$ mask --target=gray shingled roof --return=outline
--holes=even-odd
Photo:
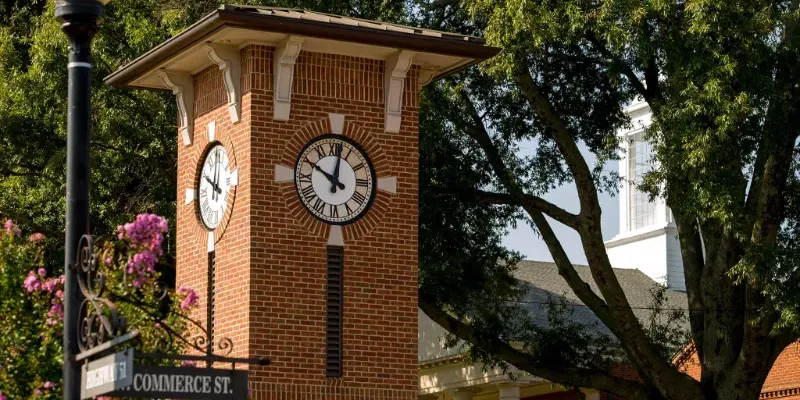
[[[585,325],[596,327],[597,333],[610,334],[609,330],[603,325],[591,310],[582,303],[559,274],[556,265],[550,262],[522,261],[517,264],[517,270],[514,275],[528,287],[528,292],[524,300],[524,307],[529,310],[534,321],[538,326],[548,327],[547,316],[548,301],[558,301],[563,295],[572,312],[570,319]],[[614,272],[635,314],[639,320],[646,324],[652,314],[653,297],[652,290],[656,287],[657,283],[637,269],[623,269],[615,268]],[[667,300],[664,306],[669,307],[687,309],[687,294],[671,290],[667,290]],[[589,267],[584,265],[575,265],[575,269],[580,277],[589,284],[593,291],[602,297],[600,292],[592,277]]]

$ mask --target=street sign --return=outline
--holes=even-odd
[[[175,367],[140,365],[136,364],[134,368],[133,380],[130,386],[116,390],[108,395],[114,397],[186,399],[223,400],[248,400],[248,390],[247,386],[248,378],[247,371],[227,369],[218,369],[187,367]]]
[[[127,349],[110,355],[109,355],[83,365],[81,371],[81,399],[88,399],[131,385],[133,381],[133,349]]]

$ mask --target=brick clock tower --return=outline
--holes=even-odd
[[[211,297],[210,322],[215,340],[226,337],[234,342],[233,357],[270,357],[270,367],[250,367],[251,399],[413,399],[417,398],[418,150],[419,91],[425,84],[496,54],[496,49],[485,46],[480,39],[404,26],[297,10],[225,5],[106,78],[108,84],[136,88],[170,90],[176,97],[178,114],[177,285],[186,284]],[[201,296],[201,310],[208,304],[208,296]],[[205,311],[194,317],[206,321]]]

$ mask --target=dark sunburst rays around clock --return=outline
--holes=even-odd
[[[315,138],[308,142],[300,152],[294,166],[294,183],[300,203],[315,217],[328,224],[343,225],[354,223],[363,217],[371,207],[376,195],[377,185],[375,168],[365,150],[355,141],[345,136],[336,134],[326,134]]]
[[[379,224],[388,209],[397,190],[399,182],[388,160],[383,144],[379,139],[382,133],[372,132],[360,124],[358,120],[347,115],[330,113],[327,117],[306,124],[288,138],[281,158],[274,166],[274,180],[284,199],[288,213],[308,234],[327,239],[328,245],[339,246],[365,236]],[[339,165],[339,177],[335,176],[337,161]],[[309,161],[304,160],[304,153]]]

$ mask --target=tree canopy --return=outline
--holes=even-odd
[[[458,203],[476,213],[489,203],[499,211],[509,206],[522,211],[543,238],[561,274],[574,292],[618,338],[626,359],[639,373],[642,383],[623,382],[586,363],[540,357],[542,335],[519,321],[513,311],[482,306],[483,297],[470,298],[471,287],[492,288],[474,280],[464,287],[452,282],[445,292],[427,274],[449,261],[454,271],[480,271],[474,275],[494,282],[495,260],[482,260],[483,248],[471,257],[469,246],[452,255],[443,247],[422,250],[423,260],[438,266],[421,265],[421,307],[438,323],[473,344],[479,354],[490,353],[536,375],[567,384],[600,388],[627,398],[700,399],[756,399],[775,358],[798,337],[797,261],[798,133],[797,2],[647,1],[520,1],[465,0],[462,11],[438,1],[427,2],[440,26],[483,31],[490,43],[504,49],[478,73],[465,75],[436,86],[437,95],[451,105],[430,104],[425,112],[448,112],[445,139],[457,149],[469,148],[477,155],[472,170],[486,175],[452,186],[449,179],[425,179],[440,193],[459,193]],[[618,147],[615,132],[629,123],[621,109],[638,97],[649,103],[655,121],[646,134],[655,147],[655,166],[639,187],[654,196],[664,196],[678,228],[686,279],[692,342],[703,369],[700,383],[687,377],[660,351],[651,334],[636,320],[612,270],[601,236],[598,192],[611,188],[614,176],[601,177],[582,157],[577,146],[584,143],[601,161],[613,158]],[[591,291],[578,276],[551,228],[557,222],[576,230],[602,298]],[[581,209],[574,215],[539,197],[549,186],[566,181],[575,182]],[[487,221],[471,220],[460,231],[488,225],[496,232],[504,216],[483,214]],[[538,154],[527,158],[515,157],[515,147],[525,140],[538,142]],[[513,302],[513,291],[501,290],[487,295]],[[577,347],[564,341],[565,355]],[[463,25],[464,12],[473,24]]]
[[[798,80],[797,1],[521,0],[294,1],[242,1],[249,4],[296,7],[485,36],[502,53],[488,62],[430,86],[423,92],[420,127],[420,307],[435,321],[472,345],[472,355],[490,362],[504,362],[557,383],[601,389],[631,399],[755,399],[776,356],[798,337],[798,234],[800,227],[798,164]],[[130,0],[109,2],[103,26],[94,43],[92,229],[100,233],[146,209],[169,217],[175,214],[176,111],[169,94],[104,87],[101,78],[177,32],[218,5],[218,0],[166,1]],[[62,233],[66,96],[66,41],[53,18],[53,1],[4,0],[0,2],[0,158],[0,214],[17,220],[23,227],[55,237]],[[630,123],[622,108],[636,99],[646,100],[654,115],[647,137],[654,144],[657,164],[639,188],[666,199],[678,229],[689,300],[690,335],[702,367],[702,380],[696,383],[673,365],[656,334],[636,319],[614,275],[601,236],[598,192],[617,190],[619,178],[602,172],[602,162],[618,157],[616,131]],[[515,223],[530,223],[545,242],[567,284],[620,341],[616,351],[566,324],[546,332],[533,325],[517,303],[522,289],[511,276],[518,255],[501,246],[503,234]],[[562,224],[577,231],[601,298],[578,277],[551,225]],[[568,182],[576,184],[581,210],[575,214],[542,199],[547,190]],[[631,363],[643,381],[626,381],[608,374],[609,360]],[[591,169],[578,149],[583,145],[595,154],[600,164]],[[534,154],[520,157],[518,149],[525,143],[536,143]]]

